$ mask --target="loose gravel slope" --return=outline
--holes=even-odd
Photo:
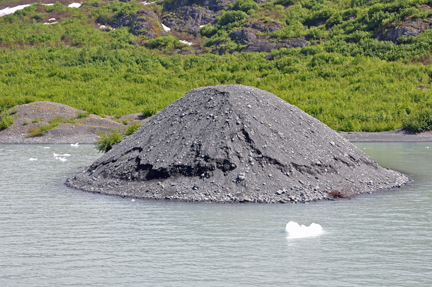
[[[228,85],[199,88],[191,91],[152,118],[137,131],[80,173],[65,182],[68,186],[92,192],[130,197],[187,201],[281,203],[314,201],[337,197],[348,197],[358,194],[403,186],[409,179],[401,173],[383,168],[356,147],[321,122],[270,93],[256,88],[237,85]]]

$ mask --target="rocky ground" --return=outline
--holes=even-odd
[[[380,167],[377,163],[341,136],[314,118],[270,93],[251,87],[229,85],[206,87],[193,90],[152,118],[138,130],[73,178],[69,178],[66,184],[71,187],[91,192],[138,198],[231,203],[249,202],[258,203],[273,203],[306,202],[353,196],[358,194],[400,187],[408,182],[408,178],[401,173]]]
[[[94,143],[98,131],[103,131],[107,132],[111,130],[125,131],[130,124],[137,122],[141,124],[147,121],[140,113],[127,115],[116,119],[115,117],[109,116],[103,118],[92,114],[88,115],[85,111],[79,110],[66,105],[45,101],[17,106],[9,110],[15,120],[14,124],[8,128],[0,132],[0,144],[63,144],[74,143],[89,144]],[[35,136],[34,134],[41,126],[48,125],[54,120],[59,119],[60,117],[62,122],[57,126],[41,135]]]

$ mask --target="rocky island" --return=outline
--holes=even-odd
[[[380,167],[376,162],[334,131],[316,119],[272,94],[256,88],[238,85],[204,87],[193,90],[154,116],[132,135],[126,138],[92,164],[66,182],[67,186],[91,192],[128,197],[185,201],[233,203],[249,202],[254,203],[292,203],[323,200],[400,187],[409,181],[408,177],[398,172]]]

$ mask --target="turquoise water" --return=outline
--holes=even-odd
[[[360,196],[352,199],[306,204],[262,205],[201,204],[134,200],[87,193],[67,188],[63,184],[66,178],[92,162],[99,156],[91,145],[72,147],[68,145],[0,145],[0,286],[419,286],[430,286],[432,282],[432,143],[413,143],[369,144],[357,145],[384,166],[401,171],[411,176],[414,183],[404,188]],[[288,239],[284,229],[288,221],[308,225],[314,222],[320,224],[325,232],[317,237]],[[71,154],[61,161],[52,154]]]

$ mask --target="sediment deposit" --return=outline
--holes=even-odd
[[[153,117],[136,132],[125,139],[91,165],[66,182],[67,186],[91,192],[139,198],[211,202],[241,202],[272,203],[305,202],[352,196],[358,194],[399,187],[408,182],[408,177],[398,172],[380,167],[375,161],[324,124],[274,95],[256,88],[236,85],[206,87],[194,89]]]

